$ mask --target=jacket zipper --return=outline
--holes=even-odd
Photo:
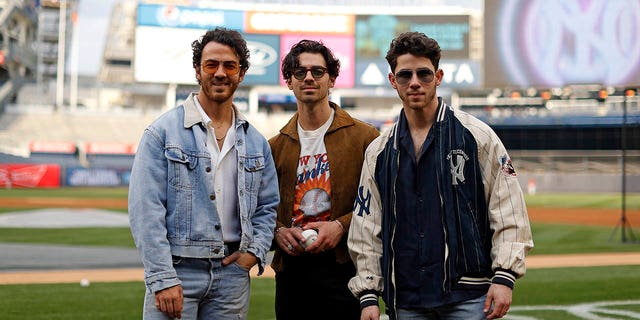
[[[396,227],[397,216],[396,203],[397,199],[396,190],[397,192],[396,185],[398,174],[397,170],[399,170],[400,154],[398,151],[396,154],[396,171],[394,176],[393,187],[393,211],[394,225],[392,229],[391,241],[390,245],[391,253],[390,257],[391,261],[391,279],[393,290],[393,305],[394,315],[397,311],[397,298],[395,278],[395,252],[393,248],[393,243],[394,243]],[[394,140],[397,139],[397,135],[394,135]]]

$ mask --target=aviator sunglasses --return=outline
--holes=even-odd
[[[231,61],[224,61],[222,65],[223,70],[227,76],[235,75],[235,74],[239,73],[240,69],[240,65],[238,63]],[[220,66],[220,61],[214,60],[208,60],[202,64],[202,69],[205,73],[210,74],[215,74]]]
[[[318,79],[323,77],[326,72],[327,74],[327,69],[323,67],[316,66],[314,67],[309,68],[303,67],[298,67],[293,69],[292,74],[295,79],[300,80],[304,80],[307,74],[307,72],[311,71],[311,74],[314,79]]]
[[[435,77],[434,71],[430,69],[426,68],[421,68],[414,71],[418,79],[421,83],[426,84],[430,83]],[[402,70],[397,72],[394,76],[398,85],[405,85],[409,83],[413,76],[414,72],[411,70]]]

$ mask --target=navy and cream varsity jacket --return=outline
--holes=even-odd
[[[444,221],[445,248],[443,289],[446,293],[452,289],[487,289],[492,282],[513,287],[516,279],[525,274],[525,256],[533,246],[531,231],[523,194],[507,151],[493,130],[480,120],[460,110],[452,110],[440,97],[436,120],[431,129],[435,131],[434,152],[438,153],[437,185]],[[366,152],[348,238],[349,251],[357,269],[356,276],[349,281],[349,289],[360,298],[362,307],[378,304],[378,296],[382,295],[390,318],[395,320],[395,271],[393,247],[396,219],[395,188],[398,170],[398,159],[397,122],[393,127],[371,143]]]

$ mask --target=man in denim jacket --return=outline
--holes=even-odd
[[[184,104],[164,114],[145,130],[137,151],[131,175],[129,195],[129,209],[132,234],[144,264],[146,289],[144,308],[144,319],[245,319],[248,311],[250,282],[249,271],[256,263],[262,273],[272,240],[279,198],[277,177],[270,149],[266,139],[240,114],[232,103],[233,95],[249,66],[249,51],[244,40],[238,32],[221,28],[207,32],[192,44],[195,74],[200,86],[199,92],[190,94]]]

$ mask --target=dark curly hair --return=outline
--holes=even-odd
[[[324,58],[327,65],[327,70],[330,77],[337,78],[339,74],[340,66],[340,61],[333,55],[332,51],[321,42],[319,41],[305,39],[300,41],[292,46],[289,52],[282,60],[281,72],[284,79],[287,80],[292,76],[293,69],[300,66],[298,56],[303,53],[320,53]]]
[[[441,57],[441,50],[437,41],[427,36],[423,33],[417,32],[404,32],[391,41],[390,47],[385,57],[393,73],[397,65],[397,60],[398,56],[409,53],[417,57],[424,57],[429,58],[437,71],[439,67],[439,61]]]
[[[244,39],[238,31],[229,29],[222,27],[216,27],[215,29],[209,30],[198,40],[193,41],[191,45],[193,54],[192,60],[193,68],[199,67],[201,62],[203,49],[210,42],[216,42],[231,47],[239,58],[240,67],[242,72],[246,72],[250,65],[249,59],[250,57],[250,52]]]

